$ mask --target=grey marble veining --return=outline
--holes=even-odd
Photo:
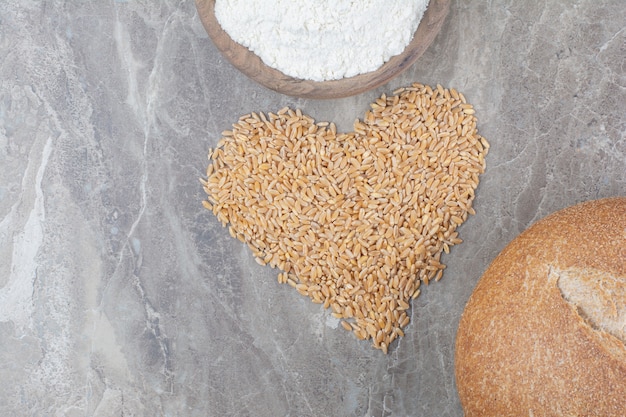
[[[0,382],[0,416],[462,416],[454,381],[453,355],[455,331],[462,309],[480,275],[501,249],[531,223],[556,210],[589,199],[626,194],[626,13],[623,0],[487,1],[455,1],[442,32],[424,56],[405,73],[380,89],[345,99],[321,101],[289,98],[257,85],[228,65],[211,43],[199,21],[192,0],[73,2],[7,0],[0,2]],[[206,152],[240,115],[253,111],[275,111],[287,104],[347,131],[375,97],[414,82],[458,88],[476,107],[480,133],[490,141],[491,149],[475,202],[476,213],[459,230],[464,241],[443,258],[448,267],[441,281],[425,288],[413,305],[411,323],[387,356],[342,330],[328,313],[276,280],[276,271],[256,264],[248,250],[234,239],[200,203],[204,196],[199,180],[206,168]]]

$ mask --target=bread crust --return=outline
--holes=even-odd
[[[583,279],[591,274],[598,274],[600,287],[603,279],[610,279],[615,288],[626,288],[626,197],[620,197],[587,202],[559,211],[537,222],[512,241],[494,260],[478,283],[467,304],[461,318],[456,338],[455,369],[457,388],[466,417],[511,416],[626,416],[626,346],[619,330],[610,332],[603,328],[603,321],[594,321],[559,288],[559,280],[579,276]],[[625,291],[594,295],[598,305],[621,308],[626,305]]]

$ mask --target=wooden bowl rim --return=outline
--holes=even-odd
[[[258,56],[245,47],[234,41],[221,27],[214,14],[215,0],[195,0],[197,10],[201,21],[211,40],[226,59],[240,71],[253,80],[270,89],[285,95],[303,98],[324,99],[341,98],[355,95],[381,86],[400,74],[411,66],[426,50],[431,44],[440,30],[449,11],[450,0],[430,0],[429,4],[411,41],[402,53],[393,57],[375,71],[337,80],[317,81],[299,79],[286,75],[280,71],[264,64]]]

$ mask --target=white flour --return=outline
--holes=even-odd
[[[411,40],[428,4],[428,0],[215,0],[215,14],[219,23],[232,39],[251,50],[267,65],[279,70],[285,74],[297,78],[318,81],[346,78],[378,69],[393,56],[401,53]]]

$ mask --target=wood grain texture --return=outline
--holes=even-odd
[[[449,11],[450,0],[431,0],[418,27],[412,40],[401,54],[394,56],[376,71],[338,80],[332,80],[319,82],[294,78],[264,64],[258,56],[245,47],[233,41],[221,27],[216,18],[214,12],[215,0],[196,0],[196,5],[200,19],[213,42],[223,55],[237,68],[248,77],[270,89],[286,95],[305,98],[326,99],[347,97],[361,93],[385,84],[411,66],[428,48],[438,33]]]

